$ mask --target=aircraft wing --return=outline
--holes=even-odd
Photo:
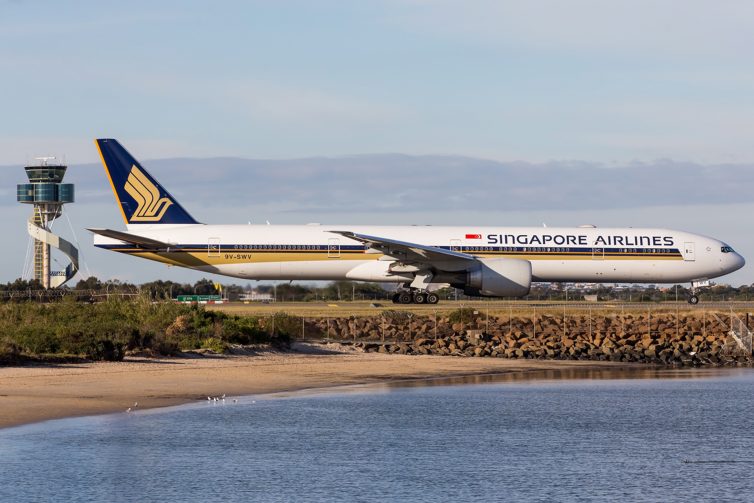
[[[450,262],[461,263],[465,263],[475,261],[476,257],[468,254],[436,247],[407,242],[386,238],[356,233],[348,231],[329,231],[350,239],[358,241],[366,245],[371,249],[377,250],[387,256],[403,262],[434,263],[446,263]]]
[[[125,242],[149,250],[165,250],[171,246],[167,243],[149,238],[120,231],[108,229],[103,229],[89,228],[88,230],[93,233]]]

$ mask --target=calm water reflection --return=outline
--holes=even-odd
[[[460,380],[414,381],[343,393],[295,395],[282,399],[243,397],[238,404],[214,405],[204,403],[167,410],[66,420],[0,430],[0,501],[589,501],[746,501],[753,495],[754,441],[749,425],[754,406],[754,372],[694,370],[573,371],[543,371],[538,380],[521,381],[519,375],[481,376]]]

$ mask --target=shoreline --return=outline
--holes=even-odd
[[[282,353],[268,352],[252,356],[225,356],[194,358],[163,358],[159,359],[129,358],[122,362],[105,362],[9,367],[0,367],[0,429],[57,419],[123,412],[137,402],[139,410],[174,406],[205,400],[207,396],[219,396],[225,394],[229,397],[294,393],[357,385],[381,384],[403,386],[474,383],[593,377],[599,379],[599,373],[625,370],[628,377],[647,371],[655,373],[667,370],[661,367],[611,362],[552,360],[522,360],[399,355],[352,352],[330,352],[311,348],[315,351]]]

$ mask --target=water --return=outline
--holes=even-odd
[[[204,403],[164,410],[55,421],[0,431],[0,501],[433,501],[754,501],[754,436],[751,432],[754,382],[753,371],[731,371],[697,379],[698,374],[661,373],[653,379],[586,379],[411,387],[387,386],[343,392],[270,398],[244,397],[237,404],[213,405]]]

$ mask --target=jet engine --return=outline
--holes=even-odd
[[[462,287],[466,295],[475,296],[504,297],[519,297],[527,295],[530,290],[532,278],[532,271],[531,264],[528,260],[499,258],[501,259],[478,259],[476,267],[466,272],[466,283]]]

